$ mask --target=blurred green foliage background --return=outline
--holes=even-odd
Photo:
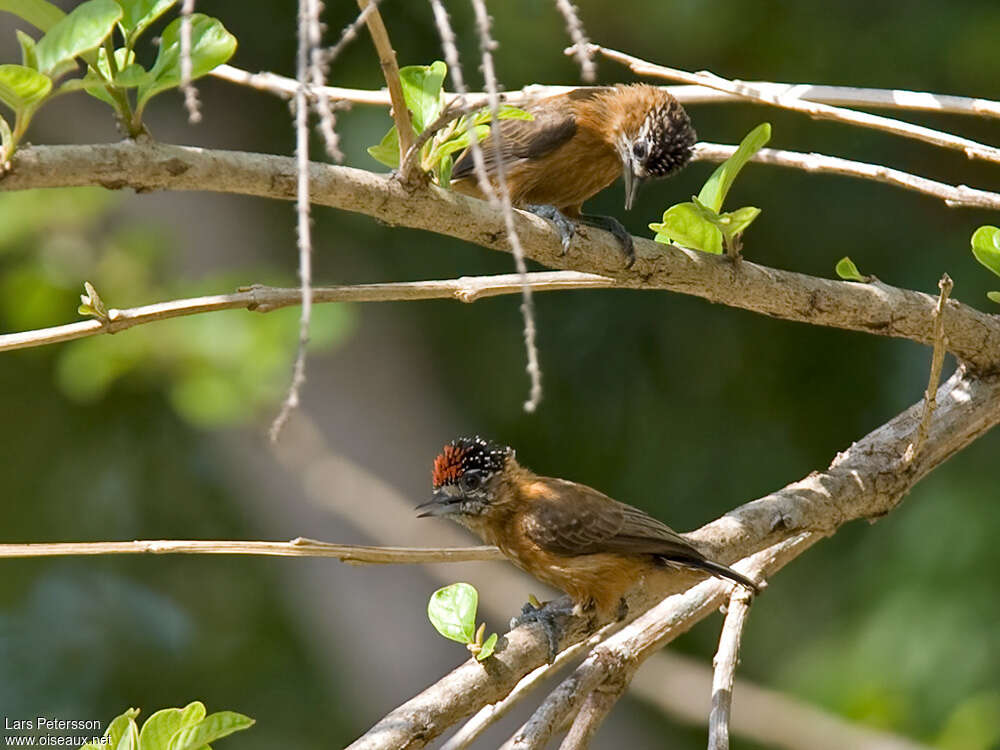
[[[427,480],[421,467],[458,431],[478,432],[516,446],[521,460],[538,471],[586,482],[686,530],[828,464],[835,453],[921,397],[930,353],[911,343],[782,322],[675,294],[595,291],[535,296],[546,400],[535,416],[520,411],[527,392],[517,299],[359,306],[320,306],[314,314],[310,385],[302,408],[329,430],[319,406],[336,400],[341,386],[318,377],[326,361],[347,369],[380,332],[414,337],[421,361],[385,360],[384,370],[418,377],[428,403],[446,405],[427,442],[405,442],[412,416],[400,401],[349,429],[410,459],[387,467],[376,449],[355,457],[419,502]],[[0,410],[6,425],[0,469],[0,539],[11,542],[167,538],[279,538],[247,515],[239,461],[224,446],[237,439],[248,465],[267,453],[263,432],[287,383],[295,344],[297,309],[262,315],[236,311],[194,317],[0,357]],[[325,748],[348,742],[395,702],[358,711],[351,685],[318,660],[275,561],[262,558],[147,557],[3,560],[0,593],[0,705],[8,717],[46,715],[109,719],[131,704],[153,709],[197,699],[259,719],[233,746]],[[1000,433],[982,439],[919,485],[898,511],[874,526],[853,523],[780,574],[750,618],[741,674],[850,718],[951,750],[1000,748],[1000,565],[997,457]],[[595,41],[664,64],[745,79],[903,88],[999,99],[1000,4],[979,0],[818,3],[580,0],[581,17]],[[247,198],[137,196],[85,189],[0,195],[0,332],[70,322],[86,278],[114,308],[224,291],[249,283],[295,284],[294,218],[291,207]],[[762,207],[743,251],[754,262],[829,277],[843,254],[887,283],[932,292],[944,270],[956,280],[954,297],[985,309],[995,282],[968,252],[972,230],[998,217],[870,183],[750,165],[734,187],[731,204]],[[428,279],[511,271],[511,258],[452,240],[323,209],[315,212],[318,283]],[[954,152],[751,105],[690,107],[701,139],[732,144],[765,118],[773,124],[772,146],[874,161],[953,183],[995,189],[997,171]],[[162,96],[146,115],[155,137],[174,142],[288,154],[294,141],[285,102],[207,78],[200,86],[206,122],[188,128],[177,96]],[[578,81],[561,19],[550,2],[512,0],[494,4],[498,72],[506,87]],[[247,70],[293,71],[295,3],[203,2],[197,8],[222,19],[241,44],[232,63]],[[589,211],[617,215],[638,235],[669,205],[695,194],[713,166],[697,163],[672,180],[647,188],[626,216],[619,185],[592,200]],[[35,143],[87,142],[117,137],[100,104],[80,95],[43,110],[28,137]],[[427,4],[386,0],[381,7],[402,64],[427,63],[442,56]],[[337,117],[347,164],[381,171],[365,152],[389,125],[385,110],[358,107]],[[379,89],[382,79],[368,39],[361,37],[335,62],[331,83]],[[701,747],[704,731],[624,707],[656,746]],[[436,637],[421,617],[386,600],[378,605],[408,648],[421,649]],[[998,144],[996,121],[922,114],[911,119]],[[467,76],[479,85],[471,12],[466,3],[450,2]],[[718,628],[704,624],[676,645],[708,659]],[[354,4],[328,3],[330,38],[355,16]],[[1,15],[3,61],[16,59],[13,16]],[[632,80],[628,72],[602,60],[601,81]],[[329,634],[336,650],[380,649]],[[379,388],[378,373],[355,369],[352,377]]]

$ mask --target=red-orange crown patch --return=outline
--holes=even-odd
[[[439,487],[447,483],[456,481],[462,475],[462,460],[467,448],[457,446],[453,444],[449,444],[444,447],[442,452],[435,460],[432,475],[432,483],[435,488]]]

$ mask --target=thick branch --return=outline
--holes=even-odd
[[[0,558],[83,556],[118,554],[223,554],[310,557],[332,557],[351,564],[421,564],[427,563],[480,561],[504,559],[498,548],[487,546],[444,548],[425,548],[391,547],[333,544],[299,537],[288,542],[255,541],[145,540],[114,542],[78,542],[54,543],[0,544]]]
[[[738,270],[726,259],[635,238],[637,261],[631,269],[622,268],[618,243],[607,233],[588,229],[579,231],[567,255],[562,255],[559,239],[548,222],[518,210],[513,217],[529,257],[550,267],[567,268],[614,278],[622,287],[672,290],[779,318],[908,339],[933,345],[936,297],[879,283],[861,284],[817,278],[743,262]],[[93,185],[113,188],[203,190],[290,199],[295,195],[294,161],[283,157],[125,141],[101,146],[52,146],[23,149],[14,158],[13,171],[0,180],[0,190]],[[451,235],[492,249],[509,251],[502,212],[481,201],[430,186],[410,192],[391,178],[348,167],[312,164],[310,193],[314,202],[372,216],[386,222]],[[951,352],[985,374],[1000,369],[1000,319],[949,301],[945,331]]]
[[[788,539],[802,539],[788,554],[797,555],[818,536],[828,535],[850,520],[879,517],[892,510],[920,478],[1000,422],[1000,377],[973,380],[960,369],[938,390],[938,408],[922,450],[908,465],[902,457],[923,410],[920,402],[840,453],[825,472],[817,472],[768,496],[746,504],[687,536],[714,558],[728,564]],[[351,746],[352,750],[386,748],[419,749],[451,725],[509,692],[524,675],[544,663],[548,649],[545,635],[534,626],[524,626],[507,633],[504,646],[486,663],[467,662],[386,716]],[[684,595],[662,602],[663,608],[647,624],[655,627],[656,646],[662,645],[717,608],[728,590],[727,584],[714,579],[700,584]],[[635,591],[629,598],[629,612],[644,612],[671,590],[646,588]],[[577,617],[569,622],[562,646],[574,643],[587,635],[586,624]],[[666,625],[673,611],[679,615],[671,628]],[[683,574],[678,573],[674,587],[685,585]]]

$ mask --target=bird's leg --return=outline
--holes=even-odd
[[[581,214],[578,219],[582,224],[604,230],[612,234],[621,246],[626,262],[625,267],[630,268],[635,261],[635,255],[633,239],[629,231],[614,217],[607,216]]]
[[[513,628],[523,624],[538,623],[543,627],[548,643],[548,664],[553,663],[559,651],[559,641],[564,622],[560,622],[574,612],[572,604],[564,601],[551,601],[539,606],[529,602],[524,604],[520,616],[511,620],[510,627]]]
[[[553,205],[545,204],[530,204],[523,206],[525,210],[553,223],[560,237],[563,256],[567,253],[571,241],[576,231],[576,227],[573,221]]]

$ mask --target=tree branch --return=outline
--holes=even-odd
[[[222,554],[312,557],[333,557],[350,564],[414,564],[500,560],[505,558],[497,548],[489,546],[442,548],[422,548],[349,545],[331,543],[299,537],[288,542],[255,541],[145,540],[110,542],[87,542],[0,544],[0,558],[17,558],[108,555],[113,554]]]
[[[918,111],[931,111],[957,115],[1000,117],[1000,102],[984,99],[904,90],[752,81],[748,83],[769,96],[785,99],[796,99],[850,107],[864,107]],[[294,79],[270,72],[253,73],[225,64],[210,71],[212,75],[224,80],[286,98],[294,95],[296,85]],[[700,85],[661,86],[683,104],[707,104],[745,102],[746,98]],[[325,86],[318,91],[329,98],[364,105],[391,106],[388,91]],[[533,84],[516,91],[505,92],[504,100],[513,104],[524,104],[549,96],[567,93],[582,87],[576,86]],[[486,105],[486,92],[471,92],[467,97],[471,107]],[[445,96],[451,101],[460,95],[446,92]]]
[[[402,162],[413,143],[413,127],[403,94],[395,52],[391,45],[386,27],[377,8],[369,8],[373,0],[358,0],[359,9],[367,13],[365,20],[377,52],[387,86],[392,107],[392,114],[396,124],[400,151],[400,161]]]
[[[714,660],[714,674],[712,686],[712,705],[709,717],[709,750],[729,750],[729,730],[735,672],[739,657],[740,643],[750,607],[752,596],[743,588],[737,587],[732,592],[720,639],[719,647]]]
[[[803,551],[809,545],[851,520],[879,517],[891,511],[920,478],[1000,422],[1000,377],[973,379],[960,369],[938,390],[938,408],[923,449],[903,471],[903,454],[923,409],[919,402],[840,453],[825,472],[815,472],[775,493],[746,504],[686,536],[713,558],[728,564],[791,538],[791,545],[771,551],[775,560],[764,565],[769,573]],[[495,655],[482,664],[470,660],[384,717],[350,747],[354,750],[388,748],[410,750],[423,747],[449,726],[507,694],[521,678],[546,661],[548,649],[546,636],[533,624],[510,630]],[[728,593],[728,585],[716,579],[705,581],[683,595],[663,600],[664,594],[690,584],[694,575],[680,573],[662,590],[649,584],[630,594],[628,611],[640,614],[659,601],[658,613],[645,623],[656,629],[656,643],[662,645],[714,610]],[[561,646],[565,647],[589,635],[583,618],[570,618]]]
[[[755,162],[797,169],[810,173],[833,174],[860,178],[891,185],[942,199],[948,207],[971,207],[1000,209],[1000,193],[977,189],[964,185],[955,186],[884,166],[813,153],[806,153],[774,149],[761,149],[750,159]],[[697,143],[694,149],[693,160],[715,162],[725,160],[735,152],[736,146],[708,143]]]
[[[975,158],[1000,164],[1000,149],[941,131],[889,118],[853,110],[804,100],[794,97],[775,95],[745,82],[728,80],[706,71],[694,73],[658,65],[627,54],[595,45],[591,45],[592,50],[625,65],[636,74],[650,76],[705,86],[761,103],[804,113],[814,118],[833,120],[871,129],[879,130],[945,148],[962,151],[968,158]]]
[[[175,300],[127,309],[109,309],[107,320],[89,319],[54,327],[0,335],[0,352],[52,344],[102,334],[112,334],[140,325],[173,318],[203,313],[235,309],[244,309],[264,313],[301,303],[301,290],[254,285],[234,293]],[[463,277],[450,280],[443,280],[319,287],[313,288],[313,303],[404,301],[439,299],[452,299],[469,304],[483,298],[521,293],[524,282],[518,273],[491,276]],[[534,291],[554,291],[578,289],[613,288],[617,286],[616,280],[600,276],[569,271],[528,273],[528,282]]]
[[[736,270],[727,259],[635,238],[637,261],[631,269],[623,269],[617,242],[607,233],[588,229],[578,232],[567,254],[563,255],[558,237],[547,221],[517,210],[513,217],[528,257],[549,267],[568,268],[616,279],[617,285],[628,288],[667,289],[779,318],[908,339],[933,346],[936,297],[875,282],[866,284],[829,280],[766,267],[745,261]],[[276,156],[125,141],[107,145],[30,147],[16,153],[12,171],[0,180],[0,191],[45,187],[96,185],[112,188],[203,190],[288,199],[295,197],[294,160]],[[393,179],[350,167],[311,164],[311,199],[316,203],[365,214],[389,223],[423,229],[463,239],[493,249],[510,252],[502,212],[484,202],[431,186],[410,192]],[[951,300],[944,325],[949,351],[981,373],[1000,370],[1000,319]]]

